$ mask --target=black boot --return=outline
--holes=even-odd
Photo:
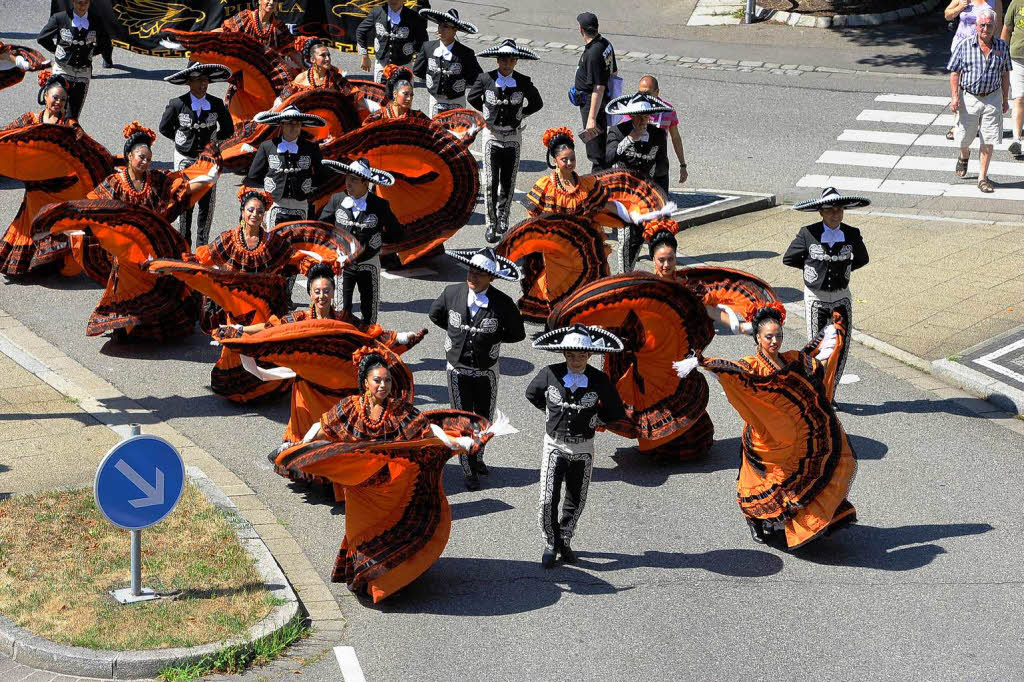
[[[479,479],[475,473],[471,476],[466,476],[464,481],[466,489],[469,491],[476,491],[480,489],[480,484]]]
[[[543,552],[541,560],[541,564],[543,568],[548,569],[552,568],[554,566],[556,559],[556,548],[550,545],[546,545]]]
[[[497,217],[493,214],[487,216],[487,227],[485,233],[485,238],[488,243],[493,244],[497,243],[500,237],[498,233],[499,229],[499,225]]]
[[[490,473],[488,468],[482,460],[478,459],[471,465],[473,470],[476,474],[486,476]]]
[[[577,561],[577,556],[570,546],[569,541],[563,539],[560,544],[559,551],[560,556],[563,562],[567,564],[575,564]]]

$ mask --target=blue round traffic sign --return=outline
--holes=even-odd
[[[149,434],[132,437],[117,444],[108,452],[100,463],[95,477],[94,492],[96,503],[106,518],[119,527],[131,530],[139,530],[157,523],[173,510],[179,500],[184,487],[185,475],[183,461],[174,447],[164,439]]]

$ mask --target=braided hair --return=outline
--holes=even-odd
[[[357,373],[358,379],[358,386],[360,391],[365,390],[365,383],[369,373],[379,367],[382,367],[390,371],[384,358],[381,354],[373,352],[363,355],[359,361]]]
[[[557,167],[552,163],[552,159],[566,149],[570,149],[575,150],[573,134],[570,128],[566,127],[547,129],[542,136],[542,142],[547,149],[546,161],[549,168]]]
[[[335,284],[334,270],[330,264],[325,262],[318,262],[309,268],[306,274],[307,280],[307,293],[311,294],[313,282],[318,279],[326,279]]]

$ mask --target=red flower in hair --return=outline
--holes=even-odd
[[[352,363],[358,368],[362,360],[366,357],[371,355],[375,355],[379,356],[383,359],[380,349],[369,346],[363,346],[352,353]]]
[[[759,311],[769,308],[778,312],[781,318],[780,323],[784,324],[785,322],[787,312],[784,304],[778,301],[774,301],[758,308],[752,311],[749,315],[747,321],[752,322]]]
[[[664,217],[646,222],[643,227],[643,237],[644,241],[651,241],[658,233],[667,232],[673,235],[677,234],[680,228],[679,223],[674,219],[670,217]]]
[[[267,192],[242,185],[239,189],[237,195],[240,202],[244,200],[247,195],[253,197],[259,198],[264,205],[264,209],[269,209],[274,203],[272,196]]]
[[[137,121],[133,121],[123,127],[123,138],[128,139],[137,133],[141,133],[145,135],[149,141],[150,146],[156,139],[156,133],[151,129],[145,127]]]
[[[44,87],[51,76],[53,72],[49,69],[41,71],[38,75],[38,82],[40,87]]]
[[[542,136],[542,144],[546,147],[548,147],[550,142],[558,135],[564,134],[571,140],[573,140],[573,134],[571,129],[567,127],[559,127],[545,130]]]

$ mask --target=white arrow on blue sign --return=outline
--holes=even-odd
[[[164,439],[150,435],[140,435],[124,440],[113,447],[101,461],[95,478],[94,492],[97,505],[106,518],[119,527],[130,530],[139,530],[157,523],[173,510],[179,500],[184,487],[185,475],[183,461],[174,447]]]

